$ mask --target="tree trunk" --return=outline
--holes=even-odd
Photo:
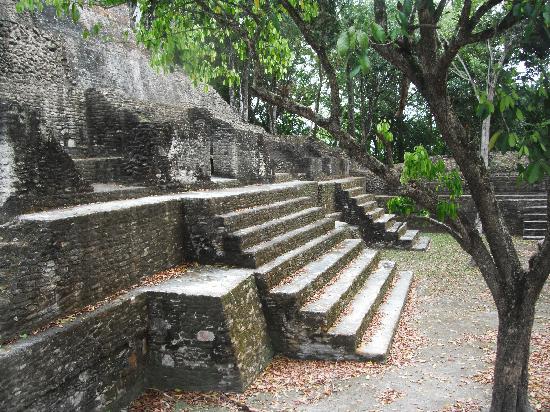
[[[355,116],[354,109],[355,103],[354,94],[353,79],[351,75],[351,70],[352,68],[350,63],[348,60],[346,71],[346,85],[348,101],[347,103],[348,109],[348,133],[355,139]]]
[[[241,117],[244,121],[248,122],[249,118],[249,75],[250,77],[249,68],[249,60],[245,61],[241,78],[240,93],[240,113]]]
[[[535,310],[535,300],[524,298],[517,298],[509,305],[513,308],[499,312],[499,323],[497,343],[497,355],[495,364],[492,402],[490,412],[524,412],[531,411],[528,398],[528,371],[529,349]]]

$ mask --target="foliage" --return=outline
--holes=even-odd
[[[437,218],[442,221],[448,218],[453,219],[457,219],[458,206],[458,200],[463,193],[462,182],[459,172],[455,169],[447,171],[445,165],[441,159],[435,162],[430,158],[425,148],[421,146],[417,146],[414,152],[409,152],[405,153],[405,158],[404,165],[401,177],[401,182],[405,184],[411,181],[418,180],[424,180],[430,182],[437,182],[436,189],[439,192],[444,191],[448,192],[449,200],[447,201],[440,200],[437,204]]]

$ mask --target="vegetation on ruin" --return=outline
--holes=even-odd
[[[220,91],[245,119],[261,123],[271,132],[310,133],[345,150],[356,161],[382,178],[412,205],[439,219],[439,223],[476,262],[500,314],[491,411],[529,411],[528,384],[528,359],[535,304],[550,272],[550,238],[548,234],[526,267],[521,263],[517,249],[504,223],[491,182],[486,158],[489,150],[515,151],[527,163],[518,165],[519,177],[533,184],[550,176],[550,106],[548,68],[550,37],[550,3],[543,0],[402,0],[343,1],[335,0],[194,0],[138,0],[136,7],[136,38],[152,51],[152,63],[168,70],[181,66],[194,81],[208,83]],[[19,10],[41,10],[43,4],[52,5],[77,21],[84,2],[69,0],[20,0]],[[462,191],[460,176],[469,189],[477,209],[484,234],[454,203]],[[447,154],[455,159],[458,171],[449,171],[429,159],[428,154]],[[430,182],[434,180],[451,193],[451,200],[442,204]],[[403,175],[392,164],[406,160]],[[108,6],[117,3],[109,1],[97,4]]]

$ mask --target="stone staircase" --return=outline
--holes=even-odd
[[[548,230],[548,224],[547,199],[545,194],[533,194],[535,195],[530,195],[523,200],[526,204],[523,209],[523,239],[528,240],[543,240]]]
[[[257,196],[254,203],[243,209],[226,209],[232,201],[219,202],[217,207],[223,209],[212,218],[221,234],[224,262],[253,270],[266,317],[268,330],[275,350],[288,356],[307,359],[353,359],[357,360],[384,359],[389,350],[399,316],[388,317],[391,308],[399,314],[404,304],[412,278],[411,272],[398,272],[394,262],[380,260],[378,251],[368,248],[362,239],[355,238],[349,224],[336,221],[340,213],[325,214],[325,208],[316,206],[315,189],[309,182],[298,186]],[[373,316],[377,311],[381,313],[381,321],[370,335],[373,339],[364,339],[365,333]],[[379,306],[386,296],[385,309]]]
[[[373,194],[367,194],[365,188],[365,178],[353,178],[343,179],[338,182],[338,197],[337,202],[341,211],[345,221],[360,227],[363,238],[370,244],[381,244],[388,246],[404,249],[424,251],[428,249],[430,244],[430,239],[427,237],[421,237],[419,230],[408,229],[407,223],[396,220],[396,215],[386,213],[384,209],[379,207]]]

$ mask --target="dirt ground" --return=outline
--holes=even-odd
[[[296,361],[278,357],[244,394],[230,394],[173,392],[167,393],[149,392],[133,404],[132,411],[143,411],[302,411],[480,411],[489,407],[491,392],[492,364],[494,360],[497,320],[496,312],[489,293],[477,269],[470,264],[470,259],[449,235],[431,233],[432,245],[428,252],[397,251],[383,251],[383,258],[396,260],[402,269],[413,269],[415,276],[412,292],[404,312],[388,362],[381,364],[368,363]],[[547,282],[538,303],[532,344],[530,392],[533,406],[539,411],[550,411],[550,288]],[[525,261],[536,247],[534,243],[518,239],[517,242]]]

